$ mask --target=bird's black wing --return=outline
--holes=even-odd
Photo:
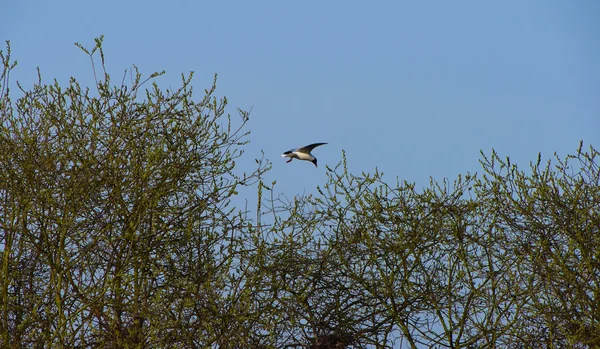
[[[308,145],[298,149],[296,150],[300,152],[304,152],[308,153],[312,151],[315,148],[322,145],[329,144],[327,143],[315,143]]]

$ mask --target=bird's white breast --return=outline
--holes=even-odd
[[[301,161],[302,160],[306,160],[310,161],[314,160],[314,158],[310,153],[296,152],[295,153]]]

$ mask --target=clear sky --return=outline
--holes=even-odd
[[[595,0],[419,1],[30,1],[4,1],[0,6],[0,37],[12,42],[13,55],[20,63],[12,77],[30,87],[39,65],[46,83],[56,78],[65,85],[70,75],[91,86],[91,69],[88,58],[73,45],[75,41],[92,48],[94,38],[104,34],[108,70],[116,78],[134,63],[146,74],[165,69],[168,74],[155,80],[162,88],[177,87],[181,73],[195,71],[197,92],[209,87],[214,73],[219,73],[217,94],[229,98],[231,115],[237,114],[235,108],[253,109],[248,130],[253,133],[240,170],[252,164],[262,149],[274,165],[266,181],[278,180],[277,191],[290,197],[298,193],[315,193],[314,187],[326,182],[325,166],[339,163],[344,148],[352,173],[371,172],[377,167],[385,173],[384,179],[394,184],[396,177],[427,186],[430,175],[436,179],[479,170],[480,149],[489,154],[492,148],[523,166],[536,159],[538,151],[548,158],[556,151],[562,156],[575,151],[580,140],[600,148],[600,2]],[[315,150],[320,167],[304,162],[287,163],[279,156],[285,150],[315,142],[330,143]]]

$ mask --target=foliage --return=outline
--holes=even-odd
[[[275,280],[296,280],[268,290],[280,294],[277,299],[286,299],[285,315],[295,314],[296,319],[286,319],[284,332],[306,339],[341,338],[338,343],[360,347],[435,347],[439,348],[544,347],[594,347],[600,343],[599,309],[598,305],[600,265],[600,173],[597,161],[599,153],[592,147],[587,153],[580,147],[576,155],[543,166],[540,159],[531,166],[529,175],[495,153],[482,159],[483,175],[460,175],[454,183],[432,181],[429,187],[418,192],[412,183],[386,184],[379,173],[356,176],[348,173],[345,162],[329,172],[329,180],[317,197],[295,198],[293,202],[273,198],[280,206],[275,212],[291,212],[287,219],[278,218],[270,233],[283,245],[274,247],[272,261]],[[297,251],[298,257],[287,253],[287,260],[276,254],[286,250]],[[290,341],[284,335],[277,348]]]
[[[3,347],[102,347],[125,348],[162,347],[275,348],[496,348],[579,348],[600,346],[600,172],[597,149],[580,146],[575,154],[543,163],[541,157],[525,171],[494,153],[482,156],[482,174],[465,174],[452,181],[432,182],[419,191],[413,182],[387,183],[380,172],[353,175],[347,171],[345,156],[336,168],[327,168],[328,180],[314,196],[296,196],[289,200],[261,181],[269,163],[261,159],[249,174],[237,174],[234,161],[243,154],[248,113],[240,110],[240,122],[225,114],[227,100],[215,98],[215,84],[198,100],[192,95],[191,76],[183,76],[179,89],[162,91],[152,79],[162,74],[158,72],[144,80],[136,68],[130,83],[114,86],[105,70],[101,37],[91,51],[79,46],[92,60],[100,54],[102,70],[93,90],[85,89],[72,77],[67,87],[39,82],[15,101],[10,99],[9,74],[15,65],[10,58],[10,45],[1,56],[4,68],[0,81],[0,306],[0,342]],[[259,195],[255,220],[233,204],[239,186],[255,187]]]
[[[55,81],[52,85],[37,84],[13,105],[7,92],[2,96],[1,183],[2,292],[3,316],[0,328],[3,343],[18,347],[40,343],[69,347],[79,346],[126,347],[133,343],[156,347],[175,345],[206,347],[224,338],[215,328],[228,314],[237,312],[227,298],[231,286],[228,276],[237,245],[231,237],[243,233],[243,216],[229,204],[237,186],[254,182],[265,169],[262,162],[253,173],[239,177],[232,170],[245,142],[242,128],[249,118],[243,112],[239,124],[224,114],[226,99],[216,100],[214,85],[199,102],[192,99],[191,75],[182,77],[181,87],[173,91],[163,91],[154,83],[145,90],[144,85],[157,74],[143,81],[136,68],[131,85],[111,86],[111,77],[105,72],[94,90],[83,89],[74,78],[65,89]],[[99,50],[103,61],[100,38],[90,56]],[[6,77],[10,68],[7,54],[4,58]]]

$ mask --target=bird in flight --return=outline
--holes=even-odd
[[[317,168],[317,158],[312,155],[311,151],[316,147],[327,144],[328,143],[315,143],[299,148],[290,150],[285,152],[280,156],[285,157],[291,158],[285,162],[287,163],[291,162],[295,158],[301,160],[311,161]]]

